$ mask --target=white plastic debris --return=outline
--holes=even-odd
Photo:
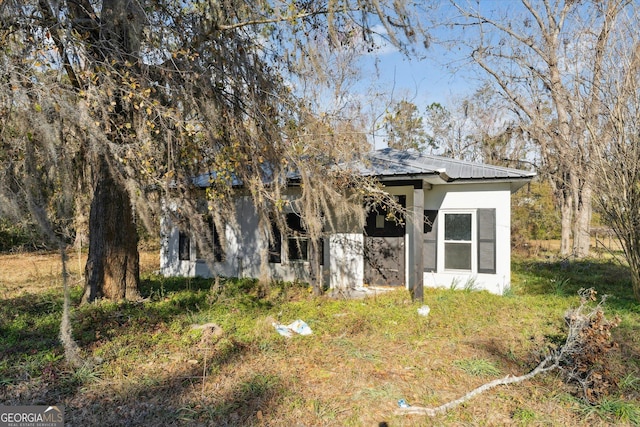
[[[424,305],[417,310],[419,315],[426,317],[430,312],[430,308],[428,305]]]
[[[399,399],[401,400],[398,400],[398,406],[401,408],[407,408],[411,406],[403,399]]]
[[[313,333],[310,327],[302,320],[298,319],[288,325],[283,325],[276,322],[272,324],[276,330],[279,334],[286,337],[290,337],[295,334],[302,335],[310,335]]]
[[[286,337],[290,337],[294,334],[293,333],[287,326],[279,324],[274,322],[273,325],[277,332],[281,335]]]

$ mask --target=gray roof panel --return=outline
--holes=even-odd
[[[425,175],[439,175],[448,181],[457,180],[486,180],[499,179],[503,180],[522,179],[530,179],[536,176],[535,172],[471,162],[436,156],[423,154],[413,151],[402,151],[389,148],[385,148],[370,153],[367,161],[354,164],[354,168],[364,175],[381,177]]]
[[[376,177],[382,180],[393,177],[405,177],[432,176],[447,182],[473,180],[495,180],[512,181],[529,180],[536,176],[535,172],[471,162],[437,156],[422,154],[415,151],[404,151],[387,148],[369,152],[366,159],[339,165],[340,168],[356,171],[362,175]],[[210,180],[216,177],[216,172],[210,172],[193,178],[192,183],[199,187],[206,187],[210,185]],[[291,171],[286,177],[291,181],[299,180],[300,174]],[[272,177],[269,169],[265,167],[264,174],[265,183],[269,181]],[[234,175],[232,179],[232,186],[242,186],[242,182]]]

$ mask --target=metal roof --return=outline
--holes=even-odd
[[[536,176],[535,172],[471,162],[437,156],[422,154],[415,151],[402,151],[389,148],[385,148],[369,153],[367,160],[354,163],[351,166],[364,176],[391,177],[426,175],[435,175],[447,182],[459,180],[504,180],[508,181],[522,179],[530,179]]]
[[[365,159],[338,165],[339,168],[355,171],[364,176],[376,177],[383,181],[390,178],[422,178],[433,183],[440,183],[458,181],[498,180],[509,182],[520,181],[526,182],[536,176],[535,172],[471,162],[438,156],[428,155],[413,151],[404,151],[388,148],[369,152]],[[216,177],[215,171],[194,177],[191,182],[198,187],[208,187],[212,179]],[[300,175],[295,172],[288,172],[287,177],[291,183],[300,180]],[[242,186],[242,182],[233,174],[231,180],[232,186]],[[264,176],[265,182],[269,182],[271,178],[271,171],[265,167]]]

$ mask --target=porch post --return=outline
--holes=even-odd
[[[412,242],[413,262],[410,266],[410,281],[413,300],[423,301],[424,263],[423,251],[424,239],[424,192],[423,185],[414,185],[413,196],[412,223]]]

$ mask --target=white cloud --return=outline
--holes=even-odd
[[[398,52],[398,48],[391,43],[388,39],[388,33],[383,25],[379,24],[371,28],[372,33],[373,33],[372,37],[374,45],[375,46],[373,51],[366,53],[372,55],[380,56],[394,53]]]

